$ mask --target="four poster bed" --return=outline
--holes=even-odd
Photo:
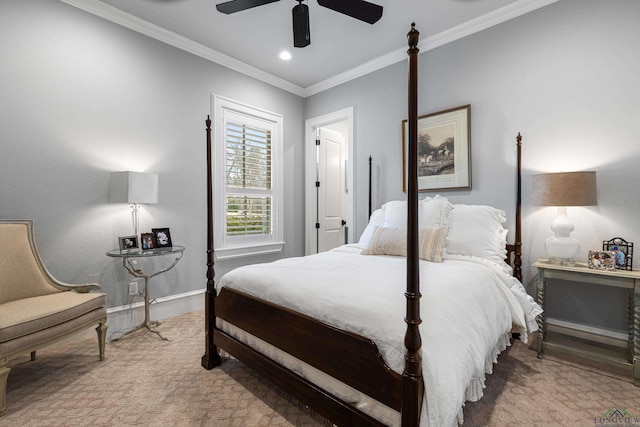
[[[408,202],[389,202],[371,214],[370,222],[358,244],[345,245],[325,253],[238,268],[214,284],[213,257],[211,151],[211,122],[207,118],[208,198],[208,262],[206,300],[206,351],[201,364],[209,370],[222,363],[219,348],[227,352],[338,426],[421,425],[455,425],[462,422],[464,401],[480,399],[486,373],[490,373],[500,351],[509,345],[510,332],[518,332],[522,340],[537,327],[534,319],[540,310],[521,285],[520,208],[520,134],[517,138],[518,162],[515,244],[506,245],[505,213],[489,206],[453,205],[444,197],[429,197],[419,201],[417,185],[417,76],[418,34],[413,25],[409,35],[409,99],[408,103],[409,157]]]

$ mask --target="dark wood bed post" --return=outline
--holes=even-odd
[[[202,357],[201,362],[202,366],[206,369],[211,369],[221,364],[221,359],[218,353],[217,347],[214,343],[213,330],[215,326],[215,301],[216,293],[214,279],[215,275],[214,266],[213,225],[212,192],[212,155],[211,132],[211,121],[208,115],[206,121],[207,159],[207,202],[208,206],[207,225],[207,283],[205,295],[205,353]]]
[[[415,22],[407,36],[409,48],[408,117],[408,176],[407,199],[408,216],[407,231],[407,270],[406,315],[405,320],[407,327],[404,341],[406,349],[405,354],[405,367],[402,377],[402,405],[401,414],[403,427],[418,426],[424,389],[422,374],[421,339],[419,328],[421,323],[420,312],[420,288],[419,265],[418,192],[417,173],[418,157],[417,139],[418,101],[418,82],[417,78],[418,64],[418,50],[419,33],[415,28]]]
[[[369,178],[368,199],[368,217],[370,218],[372,214],[372,157],[370,154],[369,159]]]
[[[514,249],[514,271],[513,276],[517,278],[522,283],[522,270],[521,268],[522,262],[521,258],[522,254],[521,231],[521,161],[522,137],[519,132],[516,138],[517,144],[517,192],[516,215],[516,223]]]

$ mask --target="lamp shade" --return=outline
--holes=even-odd
[[[573,206],[590,206],[597,205],[596,171],[582,171],[580,172],[570,172],[539,174],[532,176],[532,190],[531,201],[533,205],[562,207]]]
[[[124,172],[112,172],[110,176],[109,195],[109,201],[117,203],[150,204],[154,204],[158,203],[158,183],[159,179],[157,174],[126,171]]]
[[[546,249],[551,259],[564,263],[573,264],[581,249],[581,243],[569,234],[575,229],[567,214],[567,206],[591,206],[597,204],[596,171],[584,171],[582,172],[574,172],[539,174],[532,176],[532,204],[543,206],[554,206],[558,208],[557,217],[551,222],[551,229],[555,234],[545,240]]]

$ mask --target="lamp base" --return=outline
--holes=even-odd
[[[547,252],[551,260],[559,262],[563,264],[571,265],[575,265],[575,260],[580,251],[581,245],[578,240],[569,236],[559,236],[555,235],[545,239],[545,244]]]

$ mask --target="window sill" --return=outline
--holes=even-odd
[[[224,248],[215,249],[214,254],[216,260],[227,260],[240,258],[248,256],[253,256],[266,255],[280,253],[284,245],[284,242],[270,242],[272,243],[263,244],[247,245]]]

